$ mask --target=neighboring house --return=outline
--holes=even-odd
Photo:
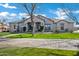
[[[0,23],[0,32],[5,32],[9,31],[9,26],[6,24],[4,24]]]
[[[53,32],[57,31],[62,32],[73,31],[73,26],[74,22],[72,21],[61,19],[51,19],[44,16],[38,15],[39,16],[35,16],[33,17],[34,25],[35,32],[42,32],[40,31],[49,32]],[[23,20],[22,21],[16,22],[14,22],[10,23],[10,32],[28,32],[32,31],[31,19],[29,18]]]

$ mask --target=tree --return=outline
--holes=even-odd
[[[75,17],[72,11],[72,9],[66,8],[64,4],[61,5],[65,8],[62,8],[63,12],[65,12],[66,15],[71,19],[77,23],[75,24],[79,24],[79,23],[76,16]]]
[[[31,19],[32,31],[32,36],[34,36],[35,31],[34,27],[35,27],[33,19],[35,8],[36,10],[36,4],[34,3],[29,4],[23,3],[22,6],[24,7]]]
[[[64,3],[62,6],[65,8],[62,8],[63,12],[65,12],[65,13],[70,19],[74,21],[76,25],[79,25],[79,22],[76,16],[74,15],[72,10],[74,9],[66,7],[65,7]],[[73,33],[73,29],[72,28],[71,33]]]

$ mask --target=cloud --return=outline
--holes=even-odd
[[[7,12],[2,12],[1,11],[0,16],[4,16],[4,17],[10,14]]]
[[[27,16],[27,14],[25,13],[19,13],[20,16]]]
[[[44,14],[34,14],[35,16],[39,15],[47,17],[46,16],[45,14]]]
[[[19,17],[21,18],[25,17],[23,18],[29,18],[30,16],[28,14],[24,13],[19,13]]]
[[[64,19],[67,17],[66,13],[60,8],[58,8],[56,12],[55,12],[57,16],[57,18]]]
[[[5,8],[16,9],[16,6],[11,6],[7,3],[3,4],[0,4],[0,6],[4,7]]]
[[[22,20],[22,18],[29,18],[30,16],[28,14],[24,13],[18,13],[20,14],[6,12],[0,12],[0,18],[1,20],[6,19],[8,22],[8,20],[11,21],[15,21],[19,19],[20,20]],[[34,14],[34,15],[38,16],[36,15],[41,15],[46,17],[46,15],[44,14]]]
[[[65,12],[60,8],[57,8],[57,10],[49,10],[49,14],[50,13],[56,16],[56,17],[53,18],[59,19],[63,19],[67,18],[67,16]]]
[[[46,17],[48,17],[44,14],[38,14]]]
[[[24,13],[19,13],[19,17],[23,17],[28,18],[30,17],[28,14]],[[44,14],[34,14],[35,16],[40,15],[47,17],[46,16],[45,14]]]
[[[0,20],[2,22],[4,19],[7,20],[7,18],[8,18],[9,14],[8,12],[0,12]],[[7,22],[7,21],[6,22]]]
[[[15,17],[16,16],[18,15],[14,13],[13,13],[9,16]]]
[[[71,11],[74,13],[78,14],[79,12],[79,10],[75,10],[77,11]]]
[[[10,21],[14,21],[18,18],[16,18],[17,14],[15,13],[3,12],[1,12],[0,15],[0,21],[4,20],[5,18],[6,22]]]
[[[0,15],[0,19],[7,19],[11,20],[12,19],[18,19],[16,18],[21,19],[24,17],[24,18],[28,18],[29,17],[28,14],[24,13],[18,13],[20,14],[6,12],[1,12]]]
[[[1,11],[0,16],[6,17],[7,16],[17,16],[17,14],[15,13],[3,12],[2,13]]]

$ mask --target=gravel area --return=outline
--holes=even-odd
[[[19,38],[17,39],[0,39],[0,48],[4,48],[15,47],[31,47],[44,48],[56,49],[60,49],[71,50],[79,50],[79,40],[77,39],[47,39],[49,40],[45,39],[34,39],[22,38],[24,39]]]

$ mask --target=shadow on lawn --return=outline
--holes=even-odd
[[[77,52],[75,56],[79,56],[79,52]],[[79,49],[79,44],[78,45],[74,45]]]
[[[32,35],[27,36],[19,35],[20,38],[32,38]]]
[[[56,56],[65,56],[67,55],[63,55],[55,53],[49,53],[48,56],[53,56],[51,55]]]
[[[79,52],[76,52],[78,53],[74,56],[79,56]]]

